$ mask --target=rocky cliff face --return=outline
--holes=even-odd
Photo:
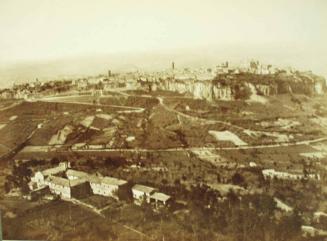
[[[194,98],[201,99],[205,99],[209,101],[218,100],[232,100],[233,98],[232,90],[230,86],[223,86],[219,84],[213,84],[212,81],[202,81],[186,80],[182,81],[168,80],[168,81],[159,87],[159,88],[180,93],[188,93],[193,94]]]
[[[299,72],[290,76],[284,74],[280,74],[276,77],[277,91],[278,94],[291,93],[297,94],[314,95],[320,95],[325,93],[327,89],[326,84],[326,80],[323,78],[313,74],[311,72],[307,72],[299,73]]]
[[[234,99],[232,90],[231,86],[213,85],[213,98],[217,100],[221,99],[222,100],[230,100]]]
[[[247,73],[243,74],[227,75],[218,75],[214,78],[205,80],[197,80],[196,77],[179,79],[173,78],[167,79],[163,81],[158,85],[158,89],[168,90],[180,93],[187,93],[192,94],[195,98],[209,100],[207,101],[222,100],[247,99],[251,93],[249,87],[250,85],[255,88],[258,95],[266,96],[289,93],[312,95],[317,95],[324,94],[327,89],[325,79],[312,74],[313,73],[296,73],[291,75],[289,74],[281,73],[270,75],[259,75]]]

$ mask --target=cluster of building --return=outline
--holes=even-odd
[[[288,173],[290,172],[277,171],[274,169],[265,169],[263,170],[262,171],[263,177],[267,180],[271,179],[286,180],[298,180],[307,179],[320,180],[320,175],[317,173],[308,173],[304,174],[303,172],[296,172]]]
[[[30,193],[32,199],[49,193],[57,195],[63,199],[68,199],[75,198],[77,199],[86,197],[91,194],[109,197],[119,200],[124,193],[132,192],[134,203],[140,205],[144,202],[152,204],[157,208],[162,206],[166,206],[172,202],[172,197],[166,194],[160,192],[155,188],[143,185],[137,184],[130,188],[127,181],[112,177],[89,174],[85,172],[71,169],[69,162],[61,162],[58,166],[41,171],[35,172],[29,183]]]
[[[224,100],[232,100],[234,92],[230,85],[212,81],[218,76],[228,80],[237,79],[237,76],[243,74],[250,74],[260,76],[273,75],[277,73],[283,73],[288,76],[292,76],[297,72],[293,70],[275,68],[271,65],[265,65],[257,61],[249,61],[236,65],[232,65],[227,61],[215,66],[190,69],[188,68],[175,68],[175,63],[173,62],[170,68],[162,71],[154,72],[148,72],[137,70],[132,72],[120,73],[113,73],[109,70],[107,74],[69,79],[55,80],[43,82],[37,80],[32,82],[16,85],[10,89],[0,90],[0,98],[7,99],[13,98],[18,99],[31,99],[45,96],[75,93],[85,93],[97,95],[101,95],[114,88],[135,89],[140,89],[148,91],[165,90],[192,94],[195,98],[211,100],[215,99]],[[259,80],[259,83],[255,83],[255,87],[260,94],[264,95],[269,95],[276,92],[272,88],[272,83],[265,83]],[[323,93],[323,84],[317,81],[314,85],[315,93]],[[295,75],[294,82],[298,79]]]
[[[232,74],[247,73],[251,73],[259,75],[263,75],[274,74],[278,71],[278,68],[275,68],[271,65],[267,65],[263,64],[258,61],[250,60],[252,61],[247,61],[240,64],[236,66],[231,66],[229,62],[227,61],[220,64],[215,67],[216,71],[214,71],[218,74]]]

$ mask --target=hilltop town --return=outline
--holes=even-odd
[[[172,62],[171,67],[161,72],[150,72],[138,71],[122,73],[113,73],[109,69],[107,75],[101,74],[97,76],[87,76],[83,78],[67,78],[49,81],[40,81],[38,80],[21,84],[16,84],[10,89],[1,89],[0,94],[1,99],[34,99],[36,98],[78,92],[91,91],[93,95],[105,93],[113,88],[120,88],[144,90],[149,92],[159,90],[172,91],[180,93],[189,93],[195,98],[209,100],[225,100],[246,99],[250,97],[248,91],[257,93],[264,96],[286,93],[311,94],[323,94],[326,88],[326,83],[324,78],[318,76],[309,71],[302,72],[289,68],[284,69],[262,64],[258,61],[252,61],[238,65],[232,65],[227,61],[213,67],[201,68],[197,69],[183,68],[175,68],[175,63]]]
[[[250,240],[323,240],[327,237],[327,92],[326,80],[310,71],[304,72],[289,68],[282,69],[253,60],[238,66],[226,61],[215,66],[195,69],[178,67],[177,63],[172,62],[170,67],[160,72],[147,72],[140,70],[132,72],[112,72],[79,78],[66,78],[48,81],[39,79],[0,90],[0,177],[1,195],[0,206],[3,214],[4,236],[9,239],[14,238],[56,240]]]

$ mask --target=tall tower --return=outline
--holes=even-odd
[[[176,63],[172,62],[172,70],[175,70],[175,64]]]
[[[108,77],[111,77],[111,70],[108,70]]]

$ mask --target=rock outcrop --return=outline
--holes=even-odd
[[[261,75],[251,73],[231,74],[221,74],[214,77],[204,79],[200,79],[193,75],[175,76],[162,80],[155,88],[165,90],[181,93],[188,93],[199,99],[204,99],[209,101],[222,100],[247,99],[252,91],[248,89],[249,85],[254,86],[258,95],[267,96],[289,93],[311,95],[320,95],[326,93],[326,82],[324,78],[315,75],[310,72],[298,72],[290,74],[280,72],[275,74]]]

